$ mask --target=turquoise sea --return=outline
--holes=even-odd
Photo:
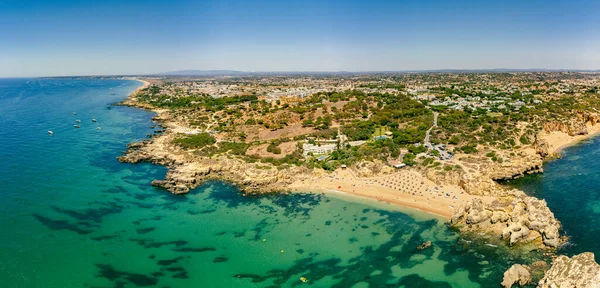
[[[0,287],[380,287],[497,287],[506,268],[514,263],[527,263],[540,258],[536,252],[524,253],[506,249],[499,240],[484,236],[460,236],[445,225],[443,220],[431,215],[375,202],[322,194],[275,195],[260,197],[243,197],[235,187],[222,182],[209,182],[186,195],[176,196],[148,184],[154,179],[163,179],[165,168],[148,164],[121,164],[116,160],[129,142],[143,140],[146,134],[151,133],[152,113],[138,109],[110,105],[120,101],[141,84],[137,81],[74,79],[0,79]],[[593,237],[578,231],[583,228],[597,236],[594,213],[600,213],[598,197],[592,196],[593,183],[583,182],[576,193],[584,193],[572,206],[558,207],[547,190],[543,192],[559,218],[578,212],[580,226],[565,225],[580,249],[593,247]],[[584,167],[576,171],[564,171],[555,175],[566,181],[599,175]],[[431,249],[417,252],[416,247],[428,239],[434,243]],[[549,164],[559,166],[578,153],[569,151],[568,158]],[[554,168],[547,168],[547,172],[539,182],[544,184]],[[73,127],[77,120],[82,120],[79,129]]]
[[[600,237],[600,137],[596,136],[576,145],[569,147],[562,152],[563,158],[544,164],[544,173],[532,175],[508,182],[512,185],[523,190],[530,195],[546,200],[550,208],[563,225],[564,232],[571,240],[561,248],[560,252],[569,255],[578,254],[584,252],[594,252],[596,261],[600,263],[600,245],[598,241]]]

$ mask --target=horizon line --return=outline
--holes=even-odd
[[[208,69],[204,70],[196,69],[187,69],[170,71],[153,73],[135,74],[92,74],[70,75],[27,76],[0,76],[0,79],[31,78],[75,77],[128,77],[177,76],[225,76],[229,73],[248,74],[274,74],[278,73],[287,74],[321,74],[325,73],[338,74],[366,74],[389,73],[425,73],[448,72],[600,72],[600,68],[596,69],[580,69],[558,68],[478,68],[474,69],[468,68],[461,69],[449,68],[444,68],[440,69],[418,69],[396,70],[368,70],[352,71],[340,70],[336,71],[330,70],[275,70],[249,71],[229,69]],[[188,74],[190,75],[176,74],[185,72],[208,72],[213,74],[200,75]]]

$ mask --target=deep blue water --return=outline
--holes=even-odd
[[[427,214],[369,201],[313,194],[276,195],[264,197],[244,197],[232,186],[219,182],[209,182],[186,195],[176,196],[148,184],[154,179],[161,179],[166,172],[165,168],[146,164],[122,164],[116,160],[129,142],[142,140],[149,132],[153,114],[139,109],[118,106],[108,110],[109,105],[122,100],[141,83],[135,81],[113,80],[35,79],[0,79],[0,243],[0,287],[288,287],[306,285],[317,287],[379,287],[390,285],[405,287],[496,287],[508,265],[536,260],[537,253],[517,253],[502,246],[498,238],[462,239],[445,225],[443,220]],[[433,248],[420,252],[415,248],[427,239],[433,242]],[[583,209],[595,209],[586,201]],[[487,243],[500,244],[497,248],[483,245]],[[81,129],[72,128],[81,119]],[[304,284],[299,277],[309,280]],[[51,137],[48,130],[56,132]]]
[[[595,253],[596,261],[600,261],[600,137],[595,137],[563,150],[563,158],[544,164],[544,174],[538,174],[511,181],[509,184],[524,190],[528,194],[536,197],[545,199],[557,219],[562,222],[564,233],[570,237],[570,241],[560,252],[570,255],[588,251]]]

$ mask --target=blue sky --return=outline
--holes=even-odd
[[[55,0],[51,1],[0,0],[0,77],[66,75],[140,74],[189,69],[228,69],[248,71],[359,71],[451,69],[520,68],[600,69],[600,0],[516,0],[494,1],[457,0],[387,1],[378,0],[284,1],[153,1],[114,1]]]

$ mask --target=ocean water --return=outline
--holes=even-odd
[[[562,223],[564,232],[570,239],[569,243],[563,246],[560,252],[569,255],[585,252],[594,252],[596,261],[600,263],[600,246],[598,242],[600,235],[600,138],[596,136],[574,146],[569,147],[563,151],[563,158],[544,164],[544,174],[530,175],[516,180],[510,181],[509,184],[523,190],[530,195],[545,199],[557,219]]]
[[[0,287],[294,287],[307,285],[318,287],[496,287],[505,269],[514,263],[528,263],[540,258],[539,252],[524,252],[506,248],[498,238],[482,235],[459,235],[447,227],[442,219],[413,210],[404,210],[387,204],[336,195],[302,194],[243,197],[234,186],[221,182],[209,182],[187,194],[177,196],[148,185],[154,179],[161,179],[166,172],[165,168],[148,164],[122,164],[116,160],[129,142],[142,140],[150,132],[152,113],[138,109],[109,105],[123,99],[141,83],[135,81],[63,79],[0,79]],[[580,209],[599,214],[598,202],[582,202]],[[433,247],[421,252],[415,248],[427,239],[433,242]],[[81,128],[74,129],[75,120],[81,120]]]

